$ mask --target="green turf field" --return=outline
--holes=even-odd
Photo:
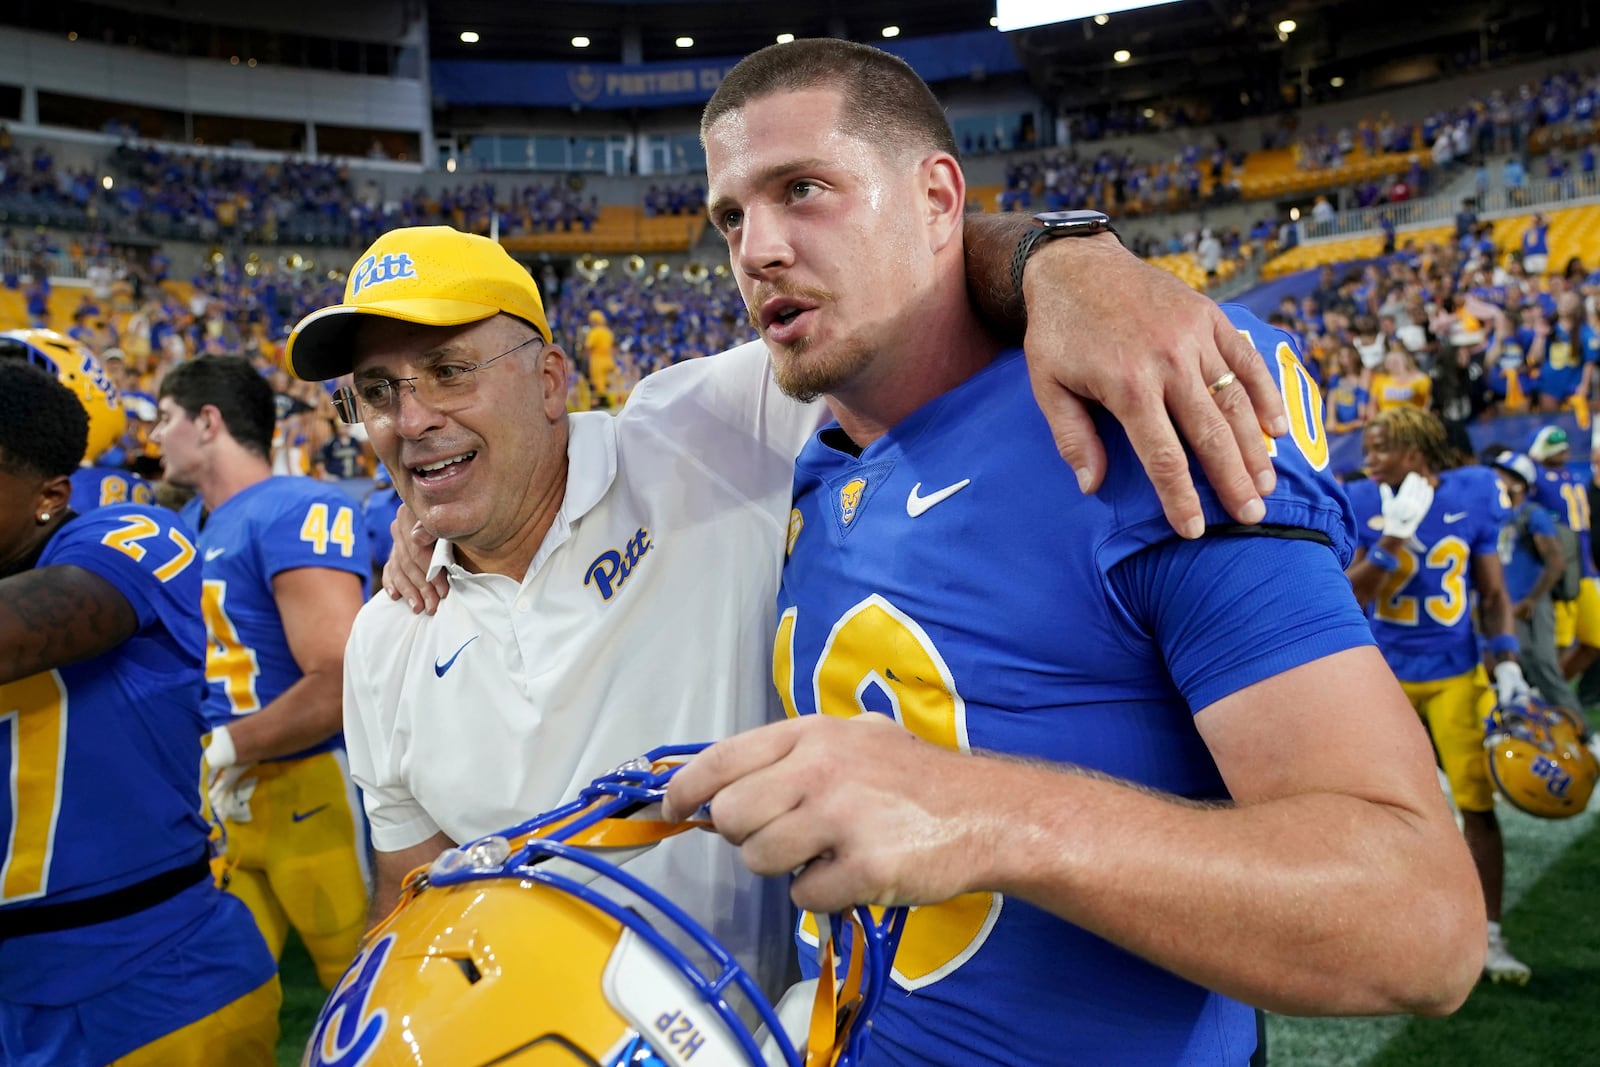
[[[1445,1019],[1269,1019],[1269,1061],[1273,1067],[1545,1067],[1555,1064],[1596,1062],[1600,1011],[1600,922],[1596,922],[1596,896],[1600,881],[1600,804],[1581,816],[1562,822],[1542,821],[1500,808],[1507,849],[1506,932],[1514,952],[1532,967],[1535,976],[1527,988],[1479,986],[1459,1013]],[[282,962],[284,1003],[278,1062],[285,1067],[296,1064],[323,995],[303,949],[292,936]]]

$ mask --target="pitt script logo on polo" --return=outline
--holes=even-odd
[[[603,601],[609,601],[627,580],[642,558],[653,546],[648,529],[641,527],[621,550],[613,549],[604,552],[591,563],[584,577],[584,586],[593,584]]]
[[[381,256],[369,255],[357,264],[352,276],[349,296],[353,297],[367,287],[395,280],[418,277],[410,256],[406,253],[388,253]]]

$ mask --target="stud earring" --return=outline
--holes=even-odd
[[[49,521],[51,517],[50,513],[46,512],[39,515],[39,522],[44,523]]]

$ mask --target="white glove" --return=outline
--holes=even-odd
[[[253,777],[245,778],[253,769],[253,763],[226,767],[215,774],[207,791],[213,818],[217,822],[249,823],[252,819],[250,801],[258,780]]]
[[[1518,662],[1507,660],[1498,664],[1494,669],[1494,680],[1498,704],[1502,707],[1525,707],[1531,696],[1531,691]]]
[[[1380,484],[1381,507],[1383,522],[1382,536],[1397,538],[1406,542],[1413,536],[1430,509],[1434,493],[1433,487],[1424,475],[1413,472],[1408,474],[1397,491],[1391,490],[1387,484]]]

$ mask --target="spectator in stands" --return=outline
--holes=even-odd
[[[1337,350],[1326,393],[1324,422],[1329,434],[1341,434],[1357,431],[1365,426],[1370,399],[1370,392],[1367,385],[1371,374],[1362,365],[1356,348],[1346,343]]]
[[[1521,240],[1522,264],[1527,275],[1534,278],[1542,276],[1547,271],[1549,254],[1548,241],[1548,221],[1543,212],[1534,213],[1532,221],[1524,231]]]
[[[1503,176],[1508,204],[1519,205],[1525,202],[1525,189],[1526,171],[1522,160],[1517,156],[1513,156],[1507,159],[1503,169]]]
[[[1210,228],[1202,231],[1196,250],[1197,262],[1205,274],[1208,287],[1216,282],[1222,258],[1222,244]]]
[[[1369,420],[1378,413],[1395,407],[1412,406],[1423,409],[1428,407],[1432,382],[1428,375],[1421,371],[1411,354],[1403,347],[1394,347],[1386,354],[1382,370],[1373,375],[1370,388],[1370,406],[1366,416]]]

